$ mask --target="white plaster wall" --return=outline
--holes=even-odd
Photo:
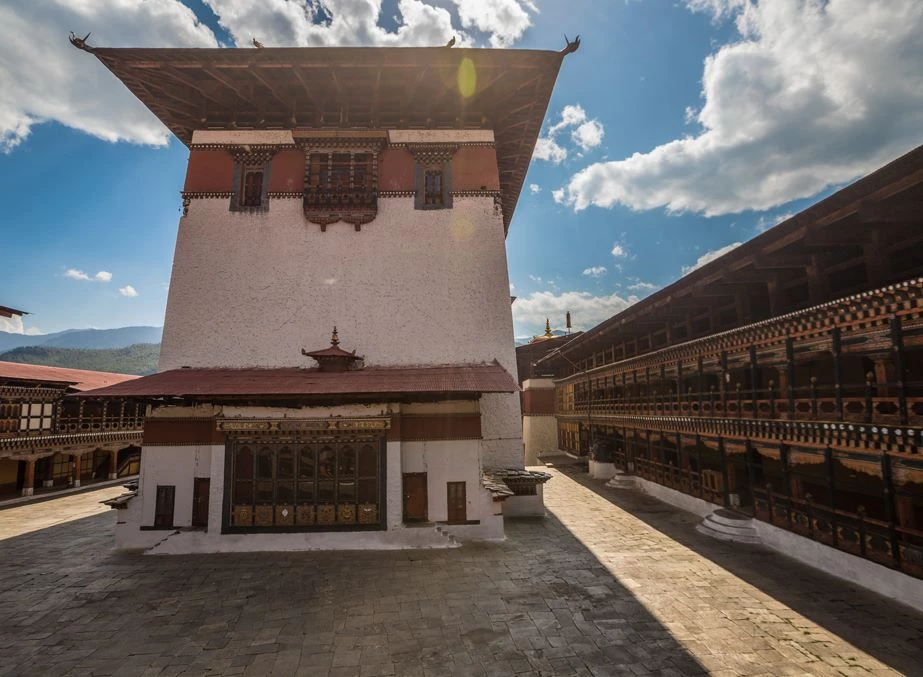
[[[211,477],[212,461],[212,447],[208,445],[191,445],[189,446],[144,446],[142,455],[138,497],[134,502],[140,500],[142,506],[139,526],[153,526],[156,504],[156,485],[175,485],[174,520],[174,527],[191,526],[193,490],[193,477]]]
[[[762,521],[754,519],[752,523],[764,545],[811,566],[908,605],[923,612],[923,581],[864,559],[779,528]]]
[[[428,504],[428,521],[439,522],[447,520],[447,482],[465,481],[466,485],[466,514],[469,521],[491,516],[484,513],[480,498],[482,490],[478,440],[438,441],[405,442],[401,443],[401,473],[427,472]]]
[[[589,458],[588,465],[589,474],[592,479],[608,480],[615,476],[617,470],[614,463],[604,462],[597,462]]]
[[[386,522],[388,531],[402,528],[403,516],[401,454],[401,442],[387,442],[386,471],[386,502],[387,508]]]
[[[292,130],[194,130],[192,137],[192,145],[205,144],[246,144],[269,145],[289,145],[294,143]]]
[[[389,142],[394,144],[402,143],[493,143],[495,139],[493,130],[388,130]]]
[[[523,415],[523,442],[526,465],[538,465],[538,454],[548,452],[553,452],[557,450],[557,423],[554,416],[546,415],[535,416]]]
[[[720,508],[718,505],[664,486],[639,477],[632,476],[641,490],[657,499],[697,515],[703,518]]]
[[[518,393],[502,394],[484,394],[481,398],[482,426],[482,455],[484,468],[511,468],[522,469],[524,465],[522,438],[522,422],[520,398]]]
[[[503,501],[503,513],[505,517],[544,517],[545,511],[543,500],[543,484],[536,484],[536,495],[532,496],[510,496]]]
[[[378,217],[357,233],[350,224],[333,224],[324,232],[304,219],[301,199],[272,198],[268,212],[255,214],[228,211],[228,199],[196,199],[180,223],[165,321],[160,370],[182,367],[313,366],[299,351],[327,347],[333,324],[337,324],[343,347],[365,356],[367,366],[490,362],[495,359],[513,376],[516,370],[502,214],[491,197],[456,197],[453,210],[413,210],[413,198],[380,198]]]

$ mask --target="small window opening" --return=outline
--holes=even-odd
[[[243,207],[257,207],[261,206],[263,182],[263,173],[262,169],[245,169],[243,173],[241,190],[240,195],[240,205]]]
[[[443,172],[440,170],[426,170],[425,176],[424,204],[428,206],[443,206]]]

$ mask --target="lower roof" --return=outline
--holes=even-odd
[[[106,387],[132,380],[136,380],[140,377],[132,375],[39,365],[0,361],[0,381],[20,381],[33,382],[37,385],[65,385],[72,390],[82,391]]]
[[[190,399],[229,398],[283,398],[322,397],[427,395],[432,396],[458,395],[469,396],[485,393],[510,393],[518,391],[518,386],[510,374],[495,361],[489,364],[459,364],[423,367],[375,367],[335,373],[300,368],[183,368],[164,372],[80,394],[87,397],[183,398]]]

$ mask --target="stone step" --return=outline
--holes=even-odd
[[[696,528],[698,532],[723,541],[756,544],[761,543],[758,533],[752,524],[752,520],[743,515],[724,510],[709,514]]]
[[[623,489],[637,489],[636,477],[619,472],[606,482],[605,486],[610,488]]]

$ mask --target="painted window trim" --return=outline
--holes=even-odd
[[[414,210],[440,210],[453,208],[452,183],[452,161],[448,160],[442,163],[426,163],[417,161],[415,165],[414,181],[415,191]],[[426,183],[425,177],[427,171],[442,171],[442,204],[426,204]]]
[[[271,176],[272,159],[264,163],[250,163],[235,159],[234,168],[232,190],[229,207],[229,211],[247,213],[261,213],[269,211],[269,188]],[[242,194],[242,181],[246,170],[263,172],[260,205],[256,206],[241,206]]]

